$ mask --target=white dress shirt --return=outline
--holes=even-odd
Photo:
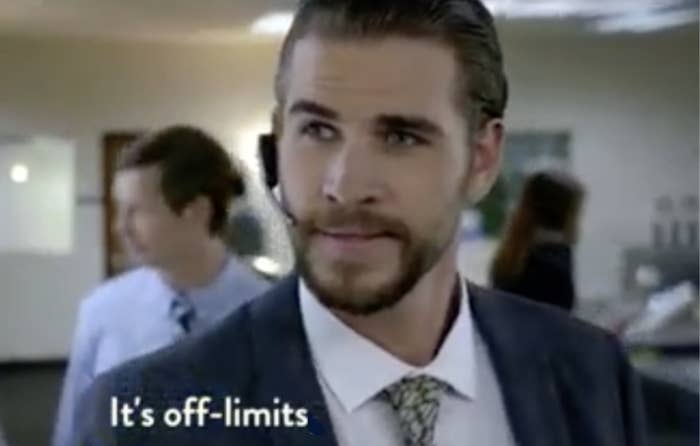
[[[129,360],[172,344],[186,334],[178,320],[174,305],[176,301],[194,309],[194,314],[189,331],[195,333],[205,330],[230,313],[243,303],[265,291],[270,286],[232,256],[216,278],[210,283],[202,287],[189,290],[184,294],[175,290],[152,268],[142,267],[121,275],[101,285],[81,302],[75,333],[61,398],[53,440],[53,446],[68,446],[69,438],[75,426],[75,412],[80,399],[97,375]]]
[[[470,445],[511,446],[515,444],[503,405],[500,387],[493,369],[488,351],[473,323],[467,290],[461,279],[460,311],[439,352],[430,364],[421,368],[412,366],[395,357],[347,326],[317,300],[301,280],[299,293],[303,324],[310,346],[311,352],[339,446],[403,446],[403,441],[398,419],[389,403],[379,396],[382,390],[406,376],[428,375],[449,384],[453,389],[442,395],[435,433],[435,444],[439,446]]]

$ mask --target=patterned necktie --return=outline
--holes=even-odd
[[[441,396],[447,389],[448,385],[434,378],[424,375],[412,378],[405,378],[385,389],[383,393],[388,399],[398,416],[404,439],[405,446],[434,446],[434,434]]]
[[[189,333],[191,329],[191,323],[195,316],[195,310],[189,299],[179,294],[172,302],[171,309],[171,314],[181,327],[185,333]]]

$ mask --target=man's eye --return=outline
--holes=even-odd
[[[321,141],[334,141],[337,137],[337,131],[332,127],[328,125],[322,123],[316,122],[312,122],[302,126],[301,133],[314,139]]]
[[[386,141],[387,145],[392,146],[414,146],[426,144],[426,140],[413,134],[407,132],[399,131],[392,131],[386,135]]]

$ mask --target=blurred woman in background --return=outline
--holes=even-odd
[[[497,288],[514,293],[538,302],[558,306],[570,312],[573,308],[576,300],[575,293],[572,251],[578,237],[579,217],[584,195],[582,184],[564,172],[549,171],[534,174],[526,180],[521,198],[510,221],[492,264],[490,273],[492,285]]]

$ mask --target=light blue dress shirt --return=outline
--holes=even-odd
[[[154,351],[169,345],[187,334],[178,319],[183,313],[183,306],[194,312],[189,325],[189,332],[197,333],[207,329],[230,313],[244,302],[266,291],[270,285],[235,259],[230,257],[220,274],[208,285],[182,293],[169,286],[155,269],[143,267],[121,275],[101,285],[81,303],[70,357],[57,417],[53,441],[53,446],[68,446],[75,421],[76,406],[97,375],[131,359]]]

